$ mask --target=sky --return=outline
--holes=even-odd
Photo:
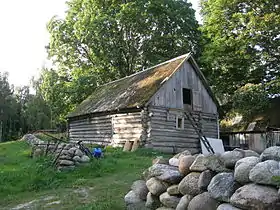
[[[29,82],[32,76],[38,76],[41,68],[48,63],[45,47],[48,43],[49,37],[46,27],[47,22],[55,15],[61,17],[63,17],[67,8],[65,4],[66,0],[0,0],[0,72],[9,72],[9,83],[18,86],[29,85]],[[199,0],[190,0],[195,10],[197,10]],[[198,11],[195,16],[199,18]]]

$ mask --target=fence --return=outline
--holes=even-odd
[[[221,132],[220,134],[222,141],[223,139],[224,146],[226,150],[232,150],[233,148],[237,148],[250,149],[258,152],[262,152],[265,148],[272,146],[274,146],[278,143],[280,143],[280,131],[244,131],[242,132]]]

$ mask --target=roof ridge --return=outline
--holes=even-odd
[[[188,57],[192,54],[190,53],[190,52],[177,57],[171,59],[158,64],[143,70],[138,72],[136,72],[132,74],[125,77],[120,78],[116,80],[114,80],[110,82],[97,86],[97,88],[102,87],[106,85],[107,85],[123,80],[129,78],[147,71],[158,67],[174,61],[182,58],[185,57],[187,58]]]

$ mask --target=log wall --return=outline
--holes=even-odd
[[[142,112],[123,113],[106,115],[100,116],[94,116],[83,119],[69,121],[69,137],[71,142],[76,142],[80,140],[88,143],[97,144],[111,144],[117,146],[123,145],[126,140],[133,141],[138,140],[145,139],[145,133],[142,128],[143,128]]]
[[[142,134],[143,130],[142,121],[142,112],[136,112],[132,113],[120,114],[112,115],[113,134],[112,139],[112,143],[115,145],[123,145],[127,140],[132,141],[140,141],[141,139]]]
[[[190,123],[187,118],[184,118],[184,110],[176,109],[171,109],[159,107],[149,107],[149,126],[147,138],[147,142],[151,144],[154,149],[170,153],[177,153],[187,149],[194,153],[198,153],[200,150],[200,145],[198,137],[194,129]],[[207,137],[218,138],[218,134],[217,115],[198,112],[194,112],[195,118],[200,122],[202,130]],[[176,126],[178,117],[183,118],[184,124],[183,129]]]
[[[111,142],[112,134],[112,119],[111,115],[105,115],[103,116],[99,116],[87,118],[83,119],[73,120],[70,119],[69,124],[69,137],[71,142],[76,142],[80,140],[81,140],[86,143],[99,144],[108,144]]]

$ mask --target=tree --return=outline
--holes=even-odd
[[[202,56],[200,60],[203,70],[210,81],[223,104],[231,103],[235,103],[235,109],[238,105],[233,100],[240,101],[237,97],[252,96],[252,92],[258,93],[261,99],[264,92],[266,97],[279,93],[280,55],[279,46],[280,48],[280,35],[279,31],[280,21],[280,2],[276,0],[202,0],[201,4],[202,6],[203,25],[201,28],[203,35],[204,44]],[[248,106],[255,106],[248,101],[247,100]]]
[[[280,3],[276,0],[269,1],[265,0],[202,0],[202,7],[203,23],[202,30],[206,43],[203,52],[202,61],[205,71],[215,86],[217,92],[231,95],[239,88],[248,83],[258,84],[264,82],[268,82],[275,79],[279,75],[280,67],[280,55],[279,51],[280,41],[279,27],[280,23]]]
[[[92,75],[92,85],[104,83],[117,78],[123,77],[172,57],[191,51],[198,55],[199,51],[199,46],[200,34],[198,30],[198,25],[194,15],[194,11],[186,0],[155,0],[151,1],[141,0],[111,0],[107,1],[93,0],[72,0],[67,3],[69,8],[65,19],[59,19],[55,17],[48,23],[48,29],[51,35],[51,40],[48,48],[49,56],[59,65],[59,69],[63,70],[64,74],[69,80],[73,79],[73,71],[76,76],[85,75]]]

